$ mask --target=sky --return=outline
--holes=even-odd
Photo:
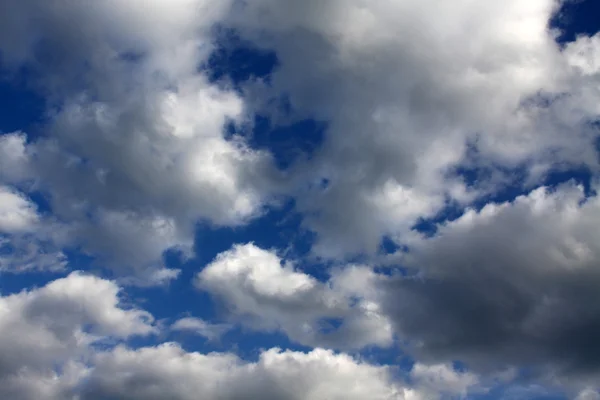
[[[600,5],[593,0],[303,0],[110,0],[80,1],[4,0],[0,9],[0,398],[19,400],[365,400],[528,400],[600,400],[600,196]]]

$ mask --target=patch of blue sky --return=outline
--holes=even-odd
[[[45,120],[46,102],[44,96],[34,90],[30,83],[31,73],[24,69],[17,72],[11,72],[0,67],[0,134],[5,134],[20,131],[26,132],[30,135],[34,135],[39,132],[39,125]]]
[[[592,174],[588,167],[584,166],[562,165],[556,165],[535,185],[525,184],[527,167],[521,166],[511,169],[494,166],[493,172],[501,171],[506,182],[494,186],[494,191],[478,198],[470,204],[461,205],[454,201],[448,201],[443,209],[433,217],[420,219],[412,228],[430,237],[436,233],[438,225],[455,220],[464,214],[465,209],[480,210],[488,204],[493,203],[497,204],[515,201],[517,197],[526,195],[536,188],[543,187],[553,190],[563,184],[571,182],[583,187],[585,198],[596,195],[592,187]],[[466,167],[460,166],[453,171],[454,175],[460,177],[468,187],[476,188],[490,179],[492,169],[485,167],[470,166]]]
[[[244,41],[232,30],[223,28],[214,29],[216,34],[215,45],[215,49],[206,63],[200,65],[200,70],[207,72],[210,81],[214,83],[228,83],[233,85],[237,90],[241,90],[241,84],[253,79],[260,79],[268,83],[270,75],[277,66],[279,62],[274,52],[257,48]]]
[[[591,36],[600,31],[600,25],[598,22],[598,15],[600,15],[600,3],[594,0],[568,0],[563,2],[559,11],[551,22],[551,27],[559,29],[561,33],[557,40],[561,45],[575,40],[578,35],[584,35]]]

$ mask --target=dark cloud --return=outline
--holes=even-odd
[[[600,347],[595,339],[600,333],[600,298],[596,289],[600,281],[600,255],[595,227],[598,219],[598,198],[591,198],[581,204],[583,192],[568,185],[551,192],[540,189],[511,203],[487,206],[479,213],[472,211],[455,221],[442,226],[433,239],[418,239],[406,257],[407,264],[422,269],[418,277],[390,279],[381,284],[382,302],[401,336],[413,339],[415,353],[426,359],[458,359],[467,361],[476,368],[497,368],[505,365],[555,367],[567,374],[598,370],[600,366]]]

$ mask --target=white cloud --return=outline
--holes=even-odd
[[[12,132],[14,133],[2,134],[0,137],[0,183],[13,183],[26,180],[30,177],[29,155],[27,154],[26,135],[19,132]]]
[[[21,194],[5,186],[0,186],[0,233],[21,233],[31,231],[36,228],[36,225],[39,219],[36,206],[28,199]]]
[[[386,400],[415,399],[437,399],[445,393],[457,393],[473,382],[471,375],[454,372],[447,367],[416,367],[411,375],[412,387],[399,378],[391,367],[369,364],[345,354],[337,354],[330,350],[318,349],[303,353],[274,348],[262,351],[257,361],[245,361],[230,353],[209,353],[187,352],[175,343],[164,343],[151,347],[132,349],[118,343],[134,335],[146,335],[158,332],[150,314],[142,310],[124,306],[120,301],[120,288],[113,282],[73,272],[67,277],[55,280],[40,288],[0,297],[0,396],[17,400],[36,400],[165,399],[181,400],[196,399],[240,399],[244,398],[312,400],[359,399],[365,398]],[[192,318],[178,320],[173,329],[196,329],[203,321]]]
[[[22,193],[13,187],[0,185],[0,250],[0,272],[9,272],[14,273],[30,271],[59,271],[64,269],[67,263],[66,257],[59,248],[60,239],[62,227],[58,224],[49,221],[39,213],[36,205]]]
[[[82,365],[90,350],[89,346],[108,338],[112,340],[125,339],[133,335],[147,335],[155,332],[152,315],[134,308],[124,309],[119,299],[119,288],[112,282],[75,272],[66,277],[54,281],[40,288],[0,297],[0,393],[7,398],[24,399],[41,399],[66,398],[53,395],[62,391],[67,382],[78,379],[87,367]]]
[[[179,0],[174,2],[101,0],[91,6],[65,1],[40,4],[30,1],[11,1],[0,20],[4,37],[12,37],[10,41],[0,40],[3,61],[10,67],[28,66],[36,78],[36,85],[50,95],[48,104],[61,106],[52,109],[42,130],[47,134],[27,144],[22,133],[3,136],[0,145],[2,171],[0,179],[30,189],[25,183],[35,182],[35,187],[48,195],[52,213],[68,227],[68,244],[91,254],[129,282],[141,284],[159,283],[174,277],[177,272],[163,270],[162,253],[172,247],[191,249],[195,224],[199,219],[217,225],[239,225],[260,214],[271,192],[271,163],[269,154],[250,149],[241,139],[225,140],[224,127],[227,121],[241,122],[246,118],[244,101],[237,93],[211,84],[199,67],[207,61],[213,47],[211,30],[229,8],[229,1]],[[41,48],[53,56],[47,59]]]
[[[305,226],[317,233],[316,254],[341,261],[361,253],[375,253],[384,235],[410,247],[401,265],[419,272],[418,277],[380,276],[367,267],[353,266],[331,272],[328,282],[320,282],[269,251],[245,244],[222,254],[198,275],[198,285],[220,299],[232,321],[257,330],[280,331],[304,345],[355,349],[370,345],[387,346],[398,333],[426,363],[465,357],[476,369],[524,363],[556,366],[557,370],[597,370],[600,364],[598,312],[598,198],[584,200],[579,189],[537,190],[510,203],[490,205],[441,226],[435,238],[422,238],[410,230],[414,223],[441,210],[448,198],[464,205],[514,179],[505,171],[524,164],[527,185],[535,186],[551,167],[583,164],[598,173],[597,128],[589,124],[600,115],[600,36],[581,38],[561,50],[547,25],[560,2],[549,0],[488,2],[429,0],[248,1],[165,0],[99,0],[91,4],[69,1],[8,0],[0,19],[0,50],[4,67],[30,70],[33,86],[48,94],[49,114],[38,139],[17,133],[0,136],[0,272],[65,268],[64,247],[75,247],[95,256],[124,283],[159,284],[174,279],[180,271],[165,268],[161,256],[171,247],[190,252],[197,220],[217,226],[239,226],[261,213],[273,195],[281,193],[282,175],[298,209],[306,214]],[[239,398],[249,393],[306,398],[427,398],[429,390],[463,393],[478,380],[469,373],[460,374],[442,364],[417,364],[412,373],[425,392],[396,388],[382,370],[320,349],[307,354],[269,351],[256,363],[244,362],[231,355],[188,354],[173,344],[138,350],[122,348],[97,355],[94,366],[81,366],[79,356],[98,335],[120,337],[153,332],[149,314],[119,308],[116,284],[76,274],[37,290],[1,298],[0,354],[3,397],[62,398],[79,382],[85,396],[187,398],[206,391],[206,397]],[[290,119],[309,116],[327,123],[324,147],[284,174],[274,169],[270,153],[250,148],[241,138],[226,140],[223,132],[226,122],[245,123],[256,99],[210,82],[201,68],[213,50],[212,28],[221,23],[260,47],[275,50],[280,64],[256,101],[263,105],[285,93],[294,111]],[[451,171],[459,164],[490,169],[490,177],[469,187]],[[211,322],[188,319],[173,326],[215,337]],[[33,189],[47,194],[51,209],[41,215],[27,196]],[[50,360],[71,365],[69,372],[53,372]],[[306,190],[308,183],[327,178],[328,186]],[[227,385],[197,387],[211,377]],[[174,384],[181,373],[189,379],[189,387]],[[130,382],[113,371],[137,372]]]
[[[412,379],[418,382],[418,386],[425,393],[430,392],[430,396],[434,397],[439,393],[445,393],[459,395],[465,398],[470,388],[476,387],[479,382],[479,378],[474,374],[467,372],[458,372],[451,366],[443,364],[431,365],[426,365],[418,363],[413,366],[410,374]]]
[[[313,346],[328,346],[336,348],[360,348],[371,344],[385,346],[391,344],[392,338],[390,323],[380,311],[378,305],[372,298],[374,294],[369,291],[370,285],[369,280],[374,278],[373,274],[358,267],[336,272],[327,285],[302,272],[296,271],[292,263],[283,261],[276,253],[249,244],[239,245],[221,254],[197,276],[197,286],[207,291],[224,304],[230,319],[252,328],[262,330],[281,330],[293,340],[302,344]]]
[[[585,389],[579,393],[575,399],[576,400],[596,400],[600,399],[600,393],[595,390],[591,389]]]
[[[214,324],[198,318],[188,317],[177,320],[171,327],[171,330],[176,331],[191,332],[204,337],[209,340],[217,340],[226,332],[231,329],[231,325],[227,324]]]
[[[474,165],[490,167],[495,174],[525,163],[540,172],[558,163],[586,164],[597,171],[597,156],[593,143],[598,131],[587,124],[598,117],[598,40],[583,37],[562,52],[548,26],[559,2],[549,0],[489,2],[455,1],[353,1],[305,2],[258,0],[235,9],[228,22],[256,45],[276,51],[279,63],[266,90],[268,97],[286,93],[299,116],[313,116],[328,123],[325,144],[311,162],[299,165],[298,177],[324,177],[329,180],[329,188],[298,192],[298,208],[310,214],[306,225],[318,233],[317,254],[334,258],[376,251],[383,235],[403,236],[420,217],[430,216],[444,206],[445,195],[464,203],[498,188],[485,180],[468,189],[459,177],[447,177],[450,169],[461,162],[469,162],[466,145],[476,143],[480,157]]]
[[[122,348],[98,356],[95,367],[82,391],[82,399],[91,400],[108,398],[115,399],[162,399],[167,398],[180,400],[195,399],[240,399],[244,398],[312,400],[361,399],[367,398],[381,400],[404,399],[407,389],[393,383],[387,368],[374,366],[358,362],[347,355],[337,355],[329,351],[317,349],[309,353],[302,353],[273,349],[263,352],[256,363],[243,362],[231,354],[211,354],[187,353],[174,344],[164,344],[155,348],[147,348],[134,351]],[[146,385],[147,381],[152,381],[153,385]]]

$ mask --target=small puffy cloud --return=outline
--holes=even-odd
[[[67,263],[66,257],[61,250],[59,245],[62,228],[59,224],[54,223],[39,213],[36,205],[22,193],[13,187],[0,185],[0,271],[14,273],[34,271],[59,271],[64,269]]]
[[[252,244],[238,245],[217,256],[215,260],[198,274],[196,283],[198,287],[209,292],[225,306],[226,312],[232,320],[258,330],[280,330],[299,343],[312,346],[328,346],[336,348],[358,348],[372,344],[384,346],[391,344],[392,336],[390,323],[380,311],[378,304],[372,300],[373,293],[369,291],[369,281],[373,276],[357,267],[337,272],[327,285],[296,269],[292,263],[283,261],[276,253],[258,248]],[[357,280],[363,278],[362,286]]]
[[[188,332],[196,334],[210,340],[217,340],[226,332],[231,329],[231,325],[227,324],[214,324],[198,318],[191,317],[187,317],[178,320],[171,325],[171,330],[176,331]]]
[[[598,391],[591,389],[586,389],[582,391],[575,397],[575,400],[599,400],[600,398],[600,394]]]
[[[431,365],[427,365],[416,363],[409,374],[418,387],[424,392],[429,392],[430,396],[434,397],[440,393],[459,395],[464,398],[470,389],[476,387],[479,382],[479,377],[473,373],[465,372],[458,372],[451,366],[443,364]]]
[[[31,177],[30,174],[29,155],[27,154],[26,135],[20,132],[14,132],[0,135],[0,183],[7,183],[9,184],[26,180]]]
[[[5,186],[0,186],[0,233],[19,233],[31,231],[35,229],[39,218],[37,211],[37,207],[28,199],[24,195]]]

